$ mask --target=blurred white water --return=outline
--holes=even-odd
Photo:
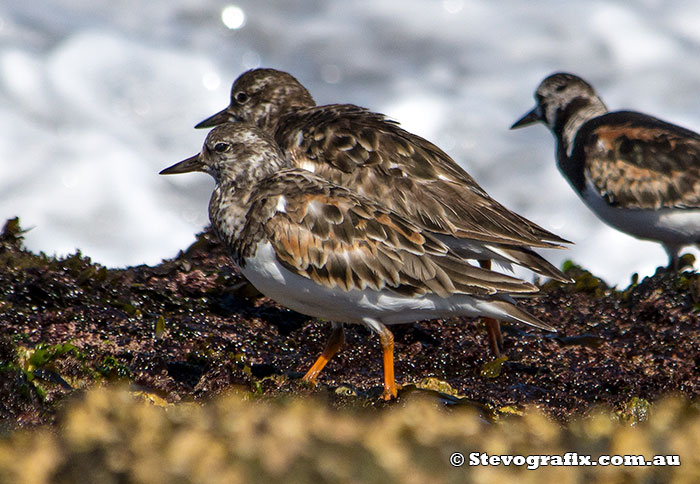
[[[606,227],[588,211],[555,168],[553,138],[542,125],[511,132],[507,127],[533,106],[532,93],[542,78],[556,70],[575,72],[593,84],[611,109],[637,109],[700,131],[700,28],[700,3],[688,0],[650,1],[550,1],[402,0],[377,2],[164,0],[107,2],[103,0],[37,1],[0,3],[0,219],[20,215],[30,249],[66,255],[77,250],[110,267],[157,262],[186,247],[207,223],[207,202],[213,184],[205,174],[159,177],[157,171],[198,151],[206,133],[191,126],[227,104],[230,82],[245,69],[264,65],[290,71],[311,91],[318,103],[352,102],[386,114],[445,149],[500,202],[577,244],[569,251],[549,251],[545,256],[558,263],[569,257],[614,284],[626,285],[633,271],[645,276],[667,260],[658,244],[639,241]]]

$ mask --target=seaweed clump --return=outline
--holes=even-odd
[[[345,348],[327,366],[316,389],[301,383],[299,377],[321,351],[329,330],[328,324],[289,311],[257,293],[232,266],[228,255],[209,230],[200,234],[192,246],[157,265],[112,269],[96,264],[80,252],[60,258],[29,252],[22,244],[23,231],[17,219],[6,221],[0,239],[0,429],[54,422],[65,399],[90,387],[121,383],[168,403],[205,401],[235,387],[255,399],[314,395],[323,397],[331,407],[361,406],[393,407],[375,398],[381,391],[381,351],[375,338],[364,327],[348,326]],[[570,262],[563,269],[577,281],[573,284],[548,283],[542,286],[542,296],[520,302],[527,310],[561,330],[556,335],[504,324],[506,358],[492,362],[486,349],[485,333],[475,319],[459,318],[398,326],[394,329],[397,381],[405,385],[398,402],[415,394],[437,395],[447,406],[473,406],[488,420],[499,420],[535,405],[551,418],[564,423],[589,414],[600,404],[632,422],[644,418],[643,401],[652,404],[670,393],[695,401],[700,393],[698,340],[699,336],[700,280],[695,272],[670,273],[663,271],[619,291]]]

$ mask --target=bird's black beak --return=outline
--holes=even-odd
[[[188,158],[160,171],[159,174],[163,175],[176,174],[188,173],[198,171],[204,171],[204,165],[200,158],[200,154]]]
[[[199,123],[195,127],[196,129],[209,128],[214,127],[227,122],[238,121],[238,119],[229,112],[227,108],[207,118]]]
[[[538,107],[536,107],[522,117],[511,126],[510,129],[515,129],[533,124],[541,120],[542,119],[539,113]]]

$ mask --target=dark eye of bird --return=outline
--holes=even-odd
[[[217,152],[222,153],[220,152],[224,152],[229,148],[229,144],[221,142],[216,144],[215,143],[214,150]]]
[[[243,104],[249,100],[249,96],[244,92],[239,92],[235,95],[235,99],[239,104]]]

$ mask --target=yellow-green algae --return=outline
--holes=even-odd
[[[700,483],[700,411],[696,405],[671,397],[653,405],[647,420],[632,427],[609,411],[602,409],[562,427],[531,407],[520,417],[511,417],[495,424],[484,421],[477,410],[467,407],[444,408],[434,400],[410,397],[394,407],[381,410],[356,408],[334,409],[314,399],[251,399],[242,394],[231,393],[204,404],[169,404],[115,386],[89,390],[66,405],[57,426],[18,430],[0,438],[0,483],[29,484],[90,482],[102,483],[254,483],[258,482],[383,483],[556,482],[560,484],[585,482],[602,483]],[[649,460],[655,455],[680,455],[680,467],[542,467],[532,471],[523,466],[473,467],[466,464],[457,468],[448,463],[451,453],[462,452],[468,459],[471,452],[529,455],[574,452],[596,456],[604,454],[642,454]]]

